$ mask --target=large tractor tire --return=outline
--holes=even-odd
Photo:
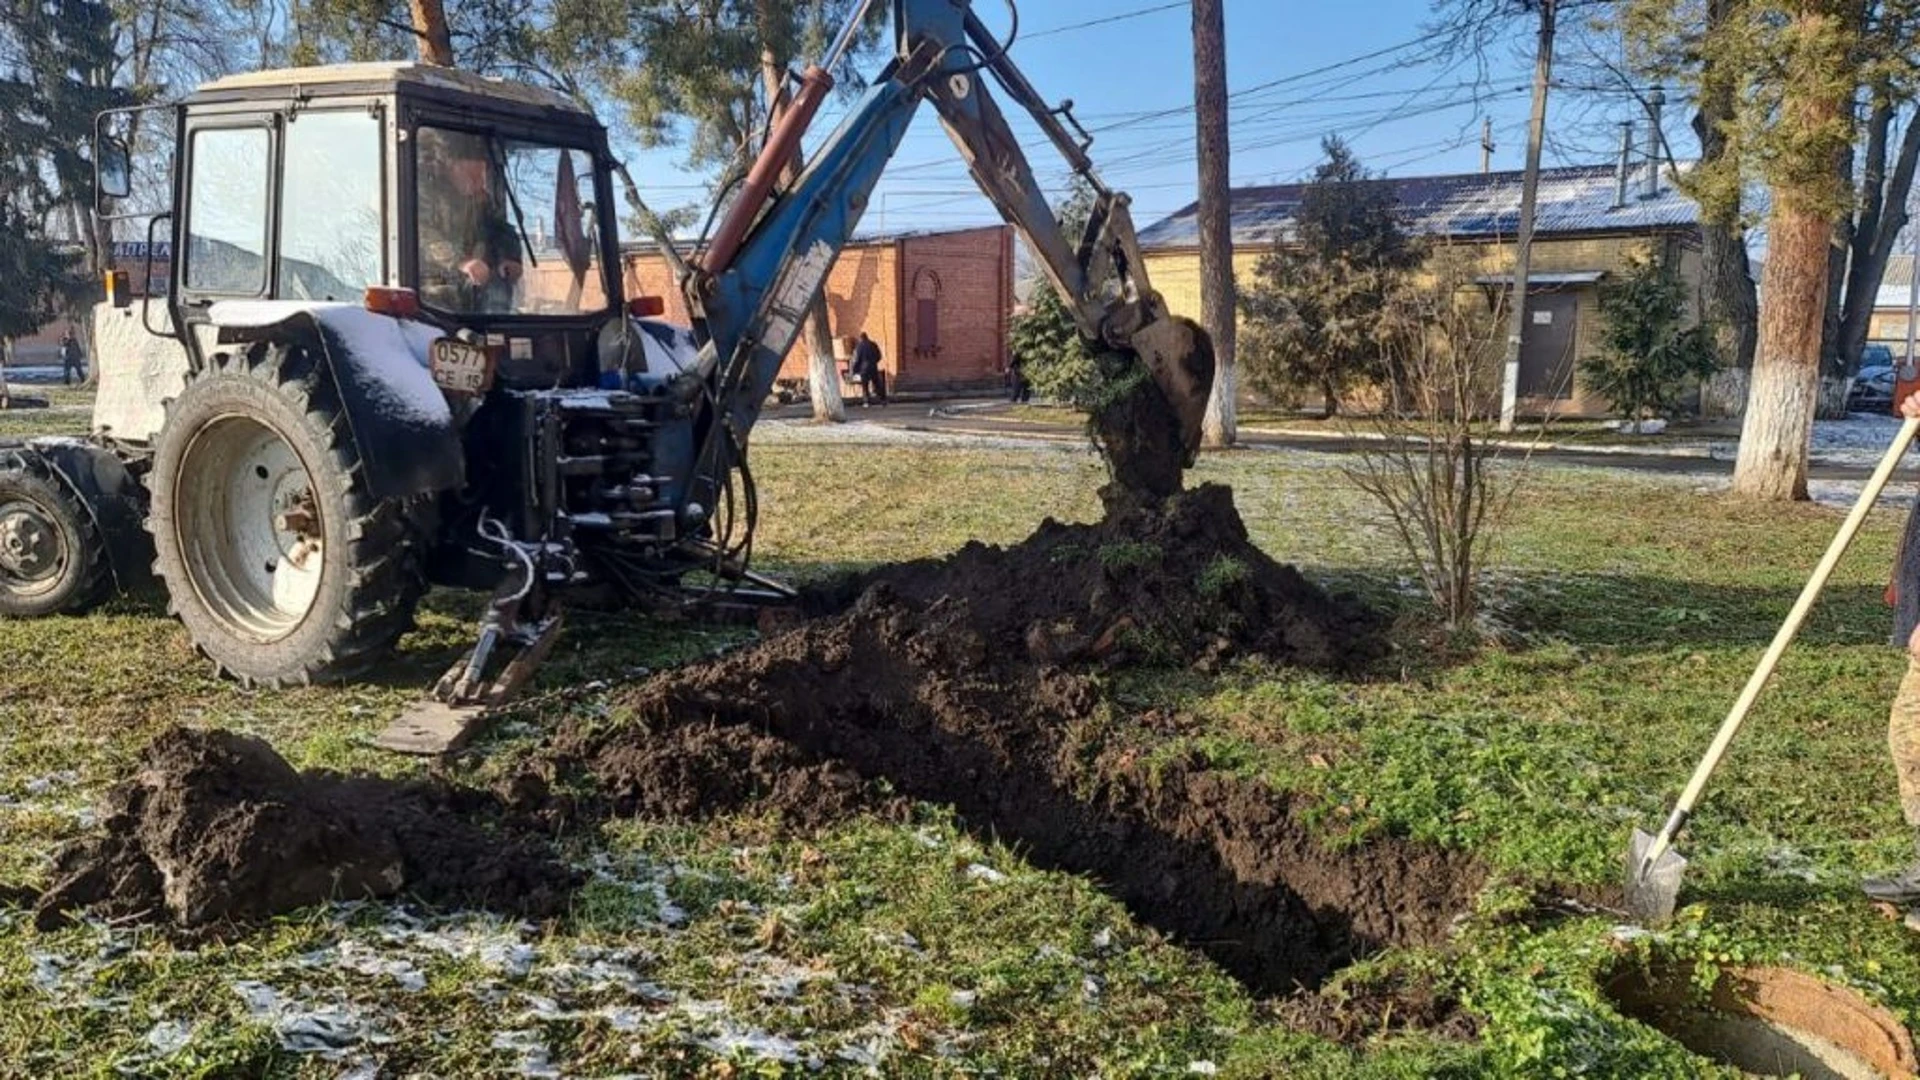
[[[110,579],[104,544],[91,517],[78,499],[46,465],[31,454],[3,455],[9,464],[0,467],[0,616],[27,617],[82,613],[96,605],[109,591]]]
[[[364,469],[330,379],[317,369],[311,350],[275,343],[248,357],[230,357],[191,382],[168,406],[149,480],[156,571],[166,584],[170,611],[183,621],[195,645],[223,672],[247,684],[275,687],[343,680],[385,657],[408,627],[425,586],[421,565],[421,505],[413,500],[373,498],[364,488]]]

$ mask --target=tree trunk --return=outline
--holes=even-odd
[[[1806,499],[1809,446],[1820,376],[1821,330],[1827,290],[1832,221],[1817,208],[1795,201],[1789,193],[1776,191],[1774,207],[1769,219],[1769,252],[1765,263],[1759,345],[1742,431],[1733,483],[1735,494],[1771,501]]]
[[[1705,300],[1708,315],[1716,325],[1715,333],[1723,358],[1736,370],[1749,371],[1753,366],[1758,335],[1758,302],[1740,216],[1739,187],[1733,184],[1731,205],[1703,207],[1701,231]],[[1728,128],[1736,119],[1738,73],[1717,70],[1710,63],[1701,73],[1701,94],[1692,124],[1701,145],[1701,167],[1710,169],[1726,159],[1730,151]],[[1707,13],[1710,31],[1733,17],[1736,0],[1709,0]]]
[[[1857,374],[1867,338],[1878,292],[1884,280],[1887,265],[1909,220],[1907,207],[1920,154],[1920,109],[1916,109],[1904,132],[1892,169],[1869,172],[1863,187],[1863,212],[1855,233],[1840,330],[1840,348],[1849,373]],[[1871,138],[1868,153],[1873,153]]]
[[[1322,420],[1330,420],[1338,413],[1339,405],[1339,400],[1336,387],[1332,379],[1322,379],[1323,402]]]
[[[1198,173],[1199,257],[1202,325],[1212,340],[1216,370],[1203,424],[1203,443],[1210,447],[1230,447],[1237,439],[1235,358],[1237,333],[1236,286],[1233,264],[1232,214],[1229,169],[1228,99],[1222,0],[1193,0],[1192,9]]]
[[[416,35],[419,58],[423,64],[441,67],[454,67],[454,55],[442,0],[410,0],[412,20]]]
[[[10,392],[7,377],[7,371],[13,360],[15,342],[13,336],[0,337],[0,411],[10,407]]]
[[[810,307],[802,329],[802,338],[808,350],[808,386],[812,415],[816,421],[837,423],[846,421],[845,405],[841,393],[824,286],[821,295]],[[761,58],[763,85],[768,101],[767,129],[769,133],[779,124],[791,100],[784,86],[784,66],[769,48],[763,48]],[[793,159],[783,168],[782,183],[790,187],[798,181],[805,160],[797,147]],[[762,39],[771,39],[771,11],[763,4],[760,10]]]

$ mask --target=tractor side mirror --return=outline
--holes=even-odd
[[[96,138],[95,153],[95,188],[98,196],[115,199],[123,199],[129,196],[131,187],[131,169],[129,152],[124,142],[110,135],[101,135]]]

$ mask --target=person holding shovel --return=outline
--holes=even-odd
[[[1884,876],[1865,879],[1862,888],[1871,899],[1908,908],[1907,926],[1920,931],[1920,501],[1910,513],[1895,563],[1889,594],[1895,609],[1894,643],[1904,645],[1909,655],[1909,665],[1892,705],[1889,728],[1889,746],[1896,772],[1898,792],[1904,819],[1915,839],[1916,861],[1906,869]],[[1904,398],[1898,409],[1906,419],[1920,418],[1920,392]]]

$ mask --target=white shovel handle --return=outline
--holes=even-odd
[[[1888,450],[1876,468],[1758,664],[1691,777],[1667,823],[1648,850],[1644,862],[1650,866],[1670,847],[1675,835],[1684,824],[1789,644],[1793,641],[1836,566],[1849,547],[1920,429],[1920,419],[1906,419]]]

